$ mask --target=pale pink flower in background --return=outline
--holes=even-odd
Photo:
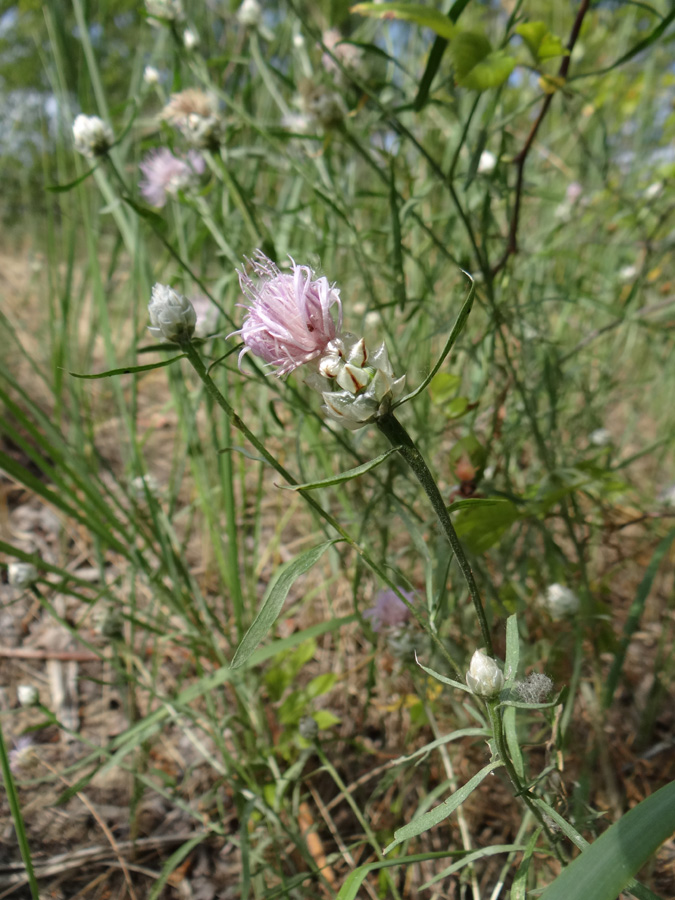
[[[578,182],[574,181],[567,185],[565,199],[570,204],[574,204],[583,195],[583,186]]]
[[[247,302],[247,315],[240,330],[245,346],[239,357],[240,364],[244,355],[249,351],[277,369],[275,375],[282,376],[322,355],[342,327],[342,311],[339,290],[324,277],[317,278],[310,266],[299,266],[292,259],[292,273],[284,273],[258,249],[253,260],[249,260],[258,281],[254,281],[244,270],[238,272],[241,289]]]
[[[377,634],[385,628],[393,628],[402,626],[407,622],[411,614],[408,608],[392,589],[383,589],[376,594],[374,606],[364,611],[363,616],[371,620],[373,629]],[[415,599],[413,593],[401,590],[402,594],[411,602]]]
[[[204,172],[205,164],[200,154],[195,151],[189,151],[186,157],[182,159],[175,156],[166,147],[150,152],[140,164],[140,169],[145,177],[140,183],[140,189],[143,196],[151,205],[158,207],[164,207],[168,195],[175,196],[179,190],[183,190],[196,181],[197,177]]]
[[[326,48],[347,68],[359,73],[363,62],[363,50],[349,43],[342,43],[343,39],[339,28],[332,28],[323,32],[322,41]],[[322,65],[325,70],[338,78],[342,77],[342,73],[335,61],[329,53],[324,52],[322,56]]]

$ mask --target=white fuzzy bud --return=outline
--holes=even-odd
[[[19,684],[16,689],[18,703],[23,707],[31,707],[37,705],[39,702],[39,692],[37,688],[30,684]]]
[[[468,686],[475,695],[485,698],[492,698],[502,690],[504,683],[504,676],[495,660],[487,656],[483,650],[477,650],[473,655],[469,670],[466,674],[466,682]]]
[[[74,146],[77,152],[88,158],[92,159],[105,154],[113,144],[114,135],[109,127],[100,117],[81,114],[76,117],[73,126]]]
[[[8,564],[8,578],[9,584],[19,588],[24,589],[30,586],[36,581],[38,574],[36,567],[32,563],[18,562],[13,562]]]
[[[239,23],[247,27],[255,28],[260,24],[262,17],[262,10],[258,0],[243,0],[243,1],[237,13],[237,18]]]
[[[566,586],[556,583],[547,587],[544,597],[544,604],[553,619],[560,619],[575,615],[578,611],[580,607],[580,601],[574,592]]]
[[[148,329],[153,336],[166,340],[179,343],[192,337],[196,323],[196,314],[194,308],[188,299],[168,286],[157,283],[153,286],[151,300],[148,308],[151,325]]]
[[[199,42],[199,39],[195,32],[189,28],[186,28],[183,34],[183,42],[184,46],[187,50],[191,50],[198,46]]]
[[[149,65],[144,68],[143,79],[147,85],[152,86],[158,84],[160,79],[160,75],[158,70],[154,67]]]
[[[497,159],[495,155],[488,150],[484,150],[481,154],[477,169],[478,174],[490,174],[495,170],[497,163]]]

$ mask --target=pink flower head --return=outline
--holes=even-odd
[[[322,355],[330,341],[338,335],[342,322],[342,312],[339,290],[324,277],[316,278],[313,270],[308,266],[298,266],[292,259],[292,274],[283,273],[258,249],[253,260],[249,260],[259,281],[255,283],[245,271],[238,272],[242,292],[249,303],[246,307],[248,312],[240,332],[245,345],[238,361],[249,351],[275,367],[277,376],[286,375],[298,367]],[[337,322],[332,313],[332,306],[337,306]]]
[[[140,183],[140,189],[143,196],[151,205],[158,207],[164,207],[168,195],[176,195],[178,191],[187,188],[196,178],[204,172],[205,164],[201,155],[194,150],[188,151],[187,156],[183,159],[176,157],[166,148],[161,148],[148,154],[140,165],[144,178]]]
[[[376,594],[374,607],[364,610],[363,617],[371,619],[373,630],[377,633],[388,627],[392,628],[403,625],[409,618],[411,614],[408,608],[392,589],[383,589]],[[401,590],[402,594],[411,602],[415,599],[413,593]]]

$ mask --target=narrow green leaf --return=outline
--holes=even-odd
[[[462,690],[468,693],[473,693],[467,685],[442,675],[427,667],[420,663],[416,656],[416,661],[418,666],[431,677],[440,682],[454,688]]]
[[[172,358],[155,363],[137,366],[119,368],[100,373],[90,374],[82,374],[73,372],[69,372],[70,375],[77,378],[89,380],[106,378],[118,375],[133,374],[160,368],[170,365],[181,359],[186,358],[185,354],[180,354]]]
[[[302,490],[312,490],[331,486],[343,483],[359,476],[378,466],[390,456],[398,451],[398,446],[389,450],[377,457],[363,464],[338,475],[332,476],[325,480],[295,485],[276,485],[285,490],[297,491]]]
[[[510,687],[516,679],[519,665],[519,636],[517,620],[517,615],[514,614],[508,617],[506,624],[506,642],[505,665],[506,687]]]
[[[675,19],[675,9],[665,16],[656,28],[646,37],[635,45],[622,56],[610,65],[602,69],[582,73],[575,78],[582,78],[605,74],[625,63],[657,41]]]
[[[504,504],[511,504],[511,501],[501,498],[470,498],[468,499],[454,501],[451,505],[447,507],[449,512],[457,512],[461,510],[471,510],[481,508],[485,508],[498,507]]]
[[[661,844],[675,833],[675,782],[671,782],[647,798],[623,816],[577,857],[541,895],[541,900],[614,900],[630,884],[631,879],[659,848]]]
[[[468,273],[464,272],[471,284],[468,294],[460,310],[459,314],[448,339],[437,361],[425,379],[416,389],[393,404],[392,410],[405,403],[413,399],[426,389],[440,369],[443,363],[462,332],[472,308],[475,295],[475,284],[473,279]]]
[[[484,847],[464,855],[459,860],[435,875],[429,880],[419,886],[419,890],[426,890],[434,884],[467,866],[472,863],[494,855],[506,853],[518,852],[524,850],[523,846],[517,845],[493,845],[489,847]]]
[[[521,861],[515,874],[511,890],[510,900],[526,900],[527,890],[527,880],[531,861],[537,842],[543,828],[538,827],[531,836],[526,847]]]
[[[148,895],[147,900],[157,900],[161,893],[164,886],[173,872],[193,850],[197,846],[210,836],[210,831],[204,831],[187,841],[171,854],[164,864],[157,880]]]
[[[234,655],[231,665],[232,669],[238,668],[245,663],[269,631],[280,612],[290,589],[299,576],[305,573],[314,565],[327,549],[339,541],[332,539],[310,549],[277,570],[269,584],[264,596],[262,606],[256,618],[244,636]]]
[[[490,773],[503,764],[502,760],[494,760],[482,769],[444,802],[395,832],[395,840],[384,849],[385,854],[398,844],[422,833],[437,825],[455,811]]]
[[[427,65],[423,74],[414,103],[414,111],[420,111],[427,102],[432,83],[439,68],[443,56],[448,45],[447,39],[437,35],[428,57]],[[447,15],[453,25],[471,0],[456,0]]]
[[[2,728],[0,723],[0,767],[8,804],[13,823],[17,841],[23,861],[29,886],[33,900],[40,900],[40,893],[33,866],[31,852],[21,810],[21,805],[11,769],[9,757],[5,743]]]
[[[434,7],[404,2],[389,2],[385,4],[370,2],[357,4],[351,8],[351,12],[359,15],[381,19],[398,19],[411,22],[422,27],[429,27],[439,36],[450,40],[456,30],[448,17]]]
[[[427,860],[444,858],[457,855],[461,851],[449,850],[414,855],[371,863],[360,866],[348,875],[334,900],[355,900],[359,890],[366,876],[371,872],[400,865],[410,865],[427,861]]]
[[[70,191],[87,179],[95,170],[98,166],[94,166],[76,179],[66,184],[59,184],[47,185],[47,190],[56,193],[62,193]]]

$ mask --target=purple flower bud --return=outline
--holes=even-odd
[[[255,258],[249,261],[258,279],[257,284],[244,270],[238,273],[242,292],[249,302],[246,306],[248,312],[240,332],[245,345],[239,360],[249,351],[277,369],[275,374],[282,376],[321,356],[341,328],[342,312],[339,290],[324,277],[316,278],[314,271],[308,266],[299,266],[292,260],[292,274],[283,273],[260,251],[256,251]],[[335,305],[337,313],[336,318],[332,309]]]

